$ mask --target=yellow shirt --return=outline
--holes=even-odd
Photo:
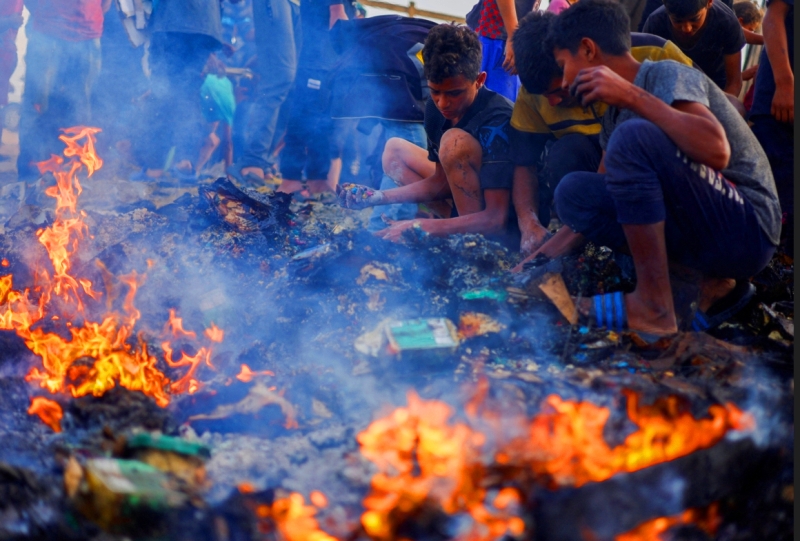
[[[607,108],[605,103],[596,103],[587,108],[551,106],[545,96],[529,93],[521,86],[514,107],[510,125],[518,131],[530,133],[552,135],[556,138],[573,133],[588,135],[600,134],[601,126],[601,119]],[[631,54],[638,62],[647,61],[674,60],[692,67],[692,62],[674,43],[651,35],[633,33]]]

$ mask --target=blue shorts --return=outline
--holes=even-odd
[[[482,46],[482,61],[481,70],[487,72],[487,77],[485,85],[488,89],[492,90],[506,97],[513,102],[516,100],[517,94],[520,87],[520,81],[517,75],[511,75],[503,69],[503,64],[505,57],[505,52],[506,40],[491,39],[483,36],[478,36]]]
[[[576,172],[565,175],[555,192],[556,208],[561,221],[596,244],[618,249],[627,244],[622,224],[652,224],[664,221],[667,252],[670,260],[702,272],[711,277],[744,279],[753,276],[765,267],[776,249],[759,224],[753,207],[734,185],[713,169],[690,160],[659,127],[647,120],[633,119],[618,125],[608,142],[605,159],[606,174]]]

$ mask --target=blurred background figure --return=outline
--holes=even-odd
[[[202,112],[201,89],[204,79],[203,71],[210,54],[223,46],[220,0],[159,0],[156,4],[149,24],[151,32],[149,54],[151,93],[147,99],[147,130],[140,134],[139,148],[136,154],[144,167],[139,180],[160,178],[166,169],[175,177],[188,181],[197,180],[195,166],[205,135],[204,120]]]
[[[5,115],[5,108],[8,103],[9,81],[17,65],[17,51],[15,42],[18,30],[23,21],[22,14],[23,0],[3,0],[0,4],[0,128],[2,128]],[[7,157],[0,155],[0,161],[9,159]]]
[[[301,0],[301,24],[302,40],[295,86],[284,107],[288,109],[288,122],[285,139],[285,146],[281,152],[280,171],[283,180],[278,190],[285,193],[301,192],[306,184],[307,190],[301,197],[334,192],[341,172],[345,132],[351,123],[340,123],[336,131],[330,115],[329,96],[330,72],[334,67],[338,56],[332,46],[328,30],[339,20],[354,19],[355,9],[350,0]]]
[[[258,81],[253,104],[248,113],[244,135],[245,142],[242,157],[228,168],[228,175],[241,185],[262,186],[271,179],[277,147],[283,134],[279,117],[283,105],[294,83],[297,68],[300,33],[300,0],[253,0],[252,9],[256,55],[255,68]],[[283,122],[289,118],[284,111]]]
[[[205,76],[201,91],[203,107],[203,115],[208,127],[204,132],[208,134],[203,142],[195,167],[199,175],[215,154],[215,151],[219,150],[218,158],[224,162],[225,166],[230,166],[233,161],[232,127],[234,122],[236,107],[236,102],[233,83],[227,78],[225,64],[213,53],[209,58],[204,70]],[[218,175],[209,173],[212,177]]]
[[[30,12],[30,24],[26,27],[28,42],[25,59],[26,71],[19,130],[20,148],[17,166],[20,181],[32,181],[40,177],[35,163],[49,158],[51,154],[60,154],[63,146],[58,140],[59,128],[88,124],[92,121],[91,106],[92,89],[101,65],[101,37],[103,29],[103,1],[108,5],[109,0],[26,0],[25,4]],[[2,0],[3,7],[9,0]]]

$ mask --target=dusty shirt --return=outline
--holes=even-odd
[[[721,171],[724,177],[737,186],[738,190],[752,205],[760,225],[772,242],[778,245],[781,226],[781,212],[775,184],[767,157],[747,124],[718,87],[705,75],[697,70],[672,61],[651,62],[644,61],[633,83],[669,105],[677,101],[687,101],[699,103],[707,107],[723,127],[731,149],[731,155],[728,166]],[[603,118],[603,126],[600,135],[601,146],[605,149],[608,141],[615,128],[621,123],[639,116],[630,110],[609,107]]]
[[[509,137],[510,121],[513,105],[507,98],[482,86],[474,101],[461,120],[454,126],[441,113],[436,107],[433,100],[429,99],[426,107],[424,125],[428,140],[429,160],[438,163],[440,143],[444,132],[453,127],[461,129],[473,136],[480,143],[482,150],[482,165],[479,175],[481,189],[511,189],[514,165],[510,155],[510,141]]]

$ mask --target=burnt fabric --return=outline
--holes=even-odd
[[[676,62],[667,60],[659,62],[643,62],[633,83],[669,105],[677,101],[695,102],[707,107],[722,125],[731,150],[729,163],[721,173],[728,180],[736,185],[738,191],[753,207],[761,227],[775,246],[779,242],[781,223],[780,209],[775,184],[766,155],[747,124],[722,91],[699,71]],[[610,107],[603,116],[603,128],[600,135],[601,145],[605,148],[614,130],[639,117],[630,110]]]
[[[746,43],[742,29],[732,9],[722,3],[714,2],[709,6],[705,23],[696,36],[697,42],[690,47],[683,45],[672,25],[666,10],[663,6],[655,11],[648,19],[643,28],[644,33],[654,34],[668,40],[673,40],[692,61],[721,88],[725,88],[726,80],[724,57],[741,51]]]
[[[454,127],[466,131],[480,143],[482,150],[482,166],[479,174],[481,189],[511,189],[514,165],[512,160],[509,135],[511,114],[514,105],[505,97],[482,86],[473,103],[455,126],[441,114],[431,99],[427,105],[424,125],[428,140],[428,160],[438,163],[441,138],[447,130]]]
[[[607,174],[583,172],[572,173],[563,178],[555,193],[556,208],[561,221],[594,243],[617,250],[626,245],[622,224],[651,224],[664,221],[667,252],[670,260],[700,271],[708,276],[744,279],[754,275],[764,268],[774,253],[776,247],[760,225],[755,209],[737,187],[719,172],[691,160],[654,124],[642,119],[632,119],[617,127],[608,143],[605,160]]]
[[[35,163],[47,159],[53,154],[59,155],[64,145],[57,139],[61,128],[79,125],[91,125],[91,92],[100,67],[100,39],[71,41],[33,31],[28,34],[25,88],[22,101],[19,131],[20,143],[20,153],[17,159],[17,167],[20,180],[33,180],[40,176]]]
[[[768,57],[766,53],[766,48],[763,48],[759,59],[758,69],[755,81],[755,89],[753,98],[753,102],[750,112],[751,117],[759,115],[770,115],[772,102],[776,88],[773,71]],[[790,66],[794,67],[794,41],[793,37],[794,15],[793,4],[794,0],[781,0],[785,3],[790,6],[784,22],[786,33]]]

